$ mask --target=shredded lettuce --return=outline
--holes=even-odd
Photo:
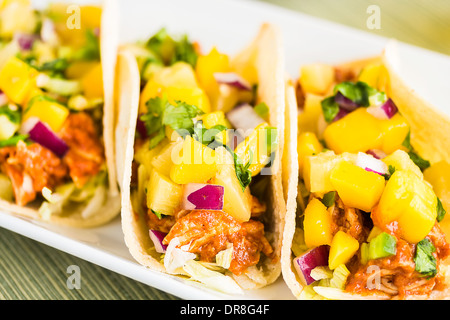
[[[169,243],[167,247],[166,252],[164,258],[164,265],[166,269],[169,273],[181,273],[176,269],[182,268],[187,262],[196,258],[196,254],[187,251],[187,248],[181,247],[177,248],[180,244],[179,238],[173,238]]]
[[[183,269],[192,279],[200,282],[205,285],[209,288],[225,293],[232,294],[243,294],[243,290],[239,286],[232,278],[223,274],[219,272],[210,270],[198,262],[194,260],[188,260],[183,267]]]
[[[229,269],[231,262],[233,254],[233,246],[231,245],[230,247],[226,249],[221,251],[215,256],[216,264],[226,269]]]

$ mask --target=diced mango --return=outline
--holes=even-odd
[[[330,175],[330,181],[345,205],[351,207],[360,209],[369,213],[373,207],[377,204],[383,192],[385,185],[385,178],[376,173],[367,171],[347,161],[342,161],[335,166]]]
[[[161,214],[168,215],[173,215],[182,202],[183,188],[182,186],[172,182],[169,178],[159,173],[156,169],[152,169],[148,182],[147,187],[147,207],[152,210]]]
[[[214,150],[208,147],[188,136],[184,140],[182,148],[178,154],[172,154],[172,160],[174,164],[170,169],[170,177],[176,184],[197,183],[205,183],[216,175],[218,169],[215,160]]]
[[[389,179],[377,207],[372,213],[374,224],[383,229],[389,224],[395,220],[398,224],[398,232],[400,236],[407,241],[412,243],[416,243],[420,241],[428,234],[435,223],[437,214],[437,198],[430,186],[411,171],[397,170]]]
[[[322,114],[321,102],[324,98],[323,96],[310,93],[305,93],[305,99],[303,109],[298,116],[298,127],[299,133],[304,132],[312,132],[318,135],[318,125],[319,119]]]
[[[15,103],[22,105],[29,94],[36,86],[36,82],[35,80],[38,74],[38,71],[16,57],[11,57],[0,71],[0,89],[5,93],[7,97]]]
[[[141,164],[145,167],[147,172],[149,173],[151,172],[153,167],[152,165],[152,161],[154,157],[158,155],[161,151],[168,143],[169,142],[165,139],[165,140],[161,141],[157,146],[151,149],[149,147],[150,140],[146,141],[144,144],[137,148],[134,155],[134,159],[137,163]],[[168,176],[167,172],[166,175]]]
[[[85,75],[81,80],[81,85],[83,92],[87,99],[94,99],[103,98],[103,87],[102,68],[101,63],[99,63],[88,71]]]
[[[221,125],[230,128],[230,124],[226,118],[224,112],[222,111],[214,111],[216,112],[205,113],[207,114],[203,115],[201,119],[205,128],[209,129],[217,125]]]
[[[32,33],[35,29],[38,22],[38,17],[35,13],[32,7],[28,1],[2,1],[5,2],[1,4],[2,8],[0,12],[0,36],[6,38],[12,38],[15,33]]]
[[[335,78],[335,72],[333,66],[322,64],[309,64],[301,67],[300,72],[300,76],[299,81],[303,90],[309,93],[319,94],[323,95],[327,92],[333,83]]]
[[[327,126],[324,132],[324,138],[328,147],[337,153],[350,152],[354,153],[361,152],[365,152],[371,149],[381,149],[382,139],[382,133],[379,120],[367,112],[366,108],[359,108],[337,121]]]
[[[381,64],[369,64],[362,69],[358,77],[358,81],[364,82],[368,84],[370,87],[377,88],[378,86],[378,80],[380,76],[380,70],[382,66]]]
[[[224,204],[223,211],[229,214],[239,221],[241,222],[249,220],[251,216],[252,196],[250,192],[250,188],[248,186],[243,192],[241,186],[237,178],[232,158],[228,151],[222,147],[217,149],[216,148],[216,153],[221,154],[221,155],[218,167],[218,171],[215,177],[213,178],[211,183],[223,186],[224,188]]]
[[[299,175],[303,178],[303,166],[305,157],[319,154],[323,150],[323,146],[319,141],[314,133],[310,132],[304,132],[299,134],[297,141],[298,162],[299,164]]]
[[[69,110],[64,106],[55,101],[47,99],[43,96],[37,96],[30,101],[30,105],[26,111],[23,118],[24,121],[32,117],[37,117],[43,122],[47,124],[54,132],[58,132],[60,130],[69,114]]]
[[[405,151],[401,150],[396,150],[396,151],[382,159],[382,160],[388,167],[391,166],[397,170],[404,170],[404,171],[408,170],[413,172],[421,179],[423,178],[423,174],[419,167],[412,161],[410,157]]]
[[[356,154],[344,153],[340,155],[336,155],[333,151],[325,151],[327,152],[322,152],[315,156],[308,156],[304,158],[303,177],[306,188],[313,193],[324,193],[335,190],[330,181],[330,174],[331,172],[337,164],[343,161],[349,161],[353,163],[356,161]]]
[[[398,113],[388,120],[380,120],[381,125],[382,137],[381,148],[386,154],[390,154],[398,149],[402,148],[402,144],[409,132],[410,128],[404,117]]]
[[[354,255],[358,251],[359,247],[359,242],[354,238],[346,233],[342,231],[338,231],[334,236],[332,240],[329,255],[329,268],[332,270],[336,269],[339,265],[347,263]]]
[[[174,105],[178,101],[182,101],[188,104],[193,105],[197,107],[206,113],[211,111],[210,103],[208,97],[202,89],[197,87],[168,87],[163,90],[167,95],[168,101]]]
[[[276,135],[276,128],[269,127],[267,123],[264,122],[256,127],[250,135],[236,147],[235,152],[242,160],[245,166],[251,159],[251,164],[248,169],[251,173],[253,177],[254,176],[261,172],[261,171],[267,164],[270,160],[270,157],[273,147],[272,143],[276,143],[276,141],[268,141],[269,137],[270,139],[277,138],[273,136]],[[268,132],[268,130],[274,130],[275,132]]]
[[[303,227],[305,240],[306,245],[310,248],[315,247],[322,245],[330,245],[333,237],[332,234],[331,224],[332,220],[331,215],[326,206],[318,199],[314,197],[308,204],[305,210],[304,215]]]
[[[215,102],[218,96],[219,92],[219,85],[214,77],[214,73],[219,72],[228,72],[230,68],[229,63],[229,57],[225,54],[220,53],[215,47],[206,55],[200,55],[198,58],[195,69],[196,75],[201,87],[204,89],[210,99]]]
[[[97,61],[87,61],[81,60],[79,61],[75,61],[71,63],[70,64],[65,71],[65,76],[69,79],[79,79],[83,77],[95,67],[100,63]]]

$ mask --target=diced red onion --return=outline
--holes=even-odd
[[[226,116],[229,121],[234,128],[242,130],[244,134],[244,137],[248,135],[248,131],[252,130],[265,121],[265,120],[260,117],[256,112],[252,106],[246,103],[243,103],[238,105],[226,114]]]
[[[375,117],[382,120],[386,120],[390,119],[396,114],[398,110],[396,106],[392,100],[388,99],[387,101],[380,105],[376,105],[368,107],[367,111]]]
[[[209,210],[222,210],[224,203],[224,187],[219,185],[193,183],[189,183],[184,186],[184,191],[182,205],[183,209],[190,210],[200,209]]]
[[[155,230],[149,230],[149,234],[150,238],[154,244],[155,248],[155,250],[159,253],[165,253],[167,248],[167,245],[164,245],[163,242],[164,239],[167,234],[163,232]]]
[[[352,111],[358,108],[359,106],[358,104],[344,96],[342,93],[338,92],[337,93],[334,98],[335,102],[339,105],[341,109],[343,109],[347,111]]]
[[[323,246],[316,247],[308,251],[301,256],[297,257],[293,260],[295,269],[302,281],[307,285],[309,285],[315,281],[311,276],[311,271],[315,268],[321,266],[328,266],[329,246],[325,245],[321,245]]]
[[[69,148],[67,144],[60,138],[49,128],[45,124],[40,121],[37,121],[32,129],[28,133],[30,139],[40,144],[44,147],[50,150],[54,153],[61,158],[65,155]]]
[[[226,84],[235,87],[240,90],[246,90],[250,91],[252,88],[250,84],[247,81],[237,74],[232,72],[223,73],[219,72],[217,72],[213,74],[213,75],[217,82],[222,84]]]
[[[386,153],[381,150],[377,149],[372,149],[365,152],[370,155],[377,159],[382,159],[386,157],[387,156]]]
[[[14,40],[17,41],[17,42],[19,46],[22,51],[27,51],[31,50],[33,45],[34,41],[38,39],[38,36],[37,36],[33,34],[29,34],[18,32],[17,31],[14,35]]]
[[[383,175],[388,173],[388,169],[386,164],[382,161],[378,159],[377,159],[371,155],[361,152],[359,152],[356,159],[356,165],[370,172],[374,172],[378,174]]]
[[[141,114],[137,119],[136,129],[142,139],[146,139],[148,137],[148,133],[145,124],[140,118]]]
[[[349,111],[348,111],[342,108],[339,108],[339,112],[338,113],[332,121],[333,122],[337,121],[344,117],[349,113],[351,112]]]

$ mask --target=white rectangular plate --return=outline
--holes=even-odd
[[[226,53],[234,53],[246,46],[256,33],[261,23],[270,22],[278,25],[282,31],[286,58],[286,70],[293,78],[297,78],[299,67],[303,64],[316,62],[337,63],[363,58],[380,54],[388,40],[368,33],[270,5],[253,1],[231,0],[179,0],[159,1],[137,0],[120,0],[120,42],[145,40],[164,25],[170,33],[189,35],[190,39],[198,41],[205,52],[214,45]],[[107,225],[99,228],[83,230],[54,226],[17,217],[5,212],[0,212],[0,226],[81,258],[184,299],[294,299],[280,276],[276,283],[260,290],[250,291],[241,296],[228,296],[204,288],[194,283],[151,271],[136,263],[125,246],[119,217]],[[400,43],[400,57],[406,82],[426,99],[450,117],[450,108],[446,103],[446,93],[450,91],[450,57],[406,44]],[[44,6],[47,1],[33,1],[40,6]]]

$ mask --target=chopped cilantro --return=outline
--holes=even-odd
[[[263,102],[262,102],[258,104],[254,107],[255,112],[262,118],[264,119],[268,116],[269,112],[269,109],[267,105]]]
[[[324,99],[321,103],[322,110],[324,117],[325,121],[328,123],[332,122],[333,120],[339,112],[339,106],[335,101],[334,96]]]
[[[438,197],[437,200],[437,221],[440,222],[444,219],[446,212],[446,211],[443,206],[442,203]]]
[[[416,247],[416,250],[414,258],[415,266],[415,270],[425,276],[429,278],[434,277],[437,273],[437,268],[436,259],[432,253],[436,251],[434,246],[429,239],[425,238],[418,243]]]
[[[321,201],[326,207],[330,207],[334,205],[335,201],[336,191],[332,191],[327,193],[323,196],[323,197]]]
[[[429,161],[424,159],[419,155],[418,155],[411,144],[410,139],[410,130],[402,143],[402,146],[406,148],[408,152],[408,154],[411,160],[423,171],[427,168],[431,166]]]

